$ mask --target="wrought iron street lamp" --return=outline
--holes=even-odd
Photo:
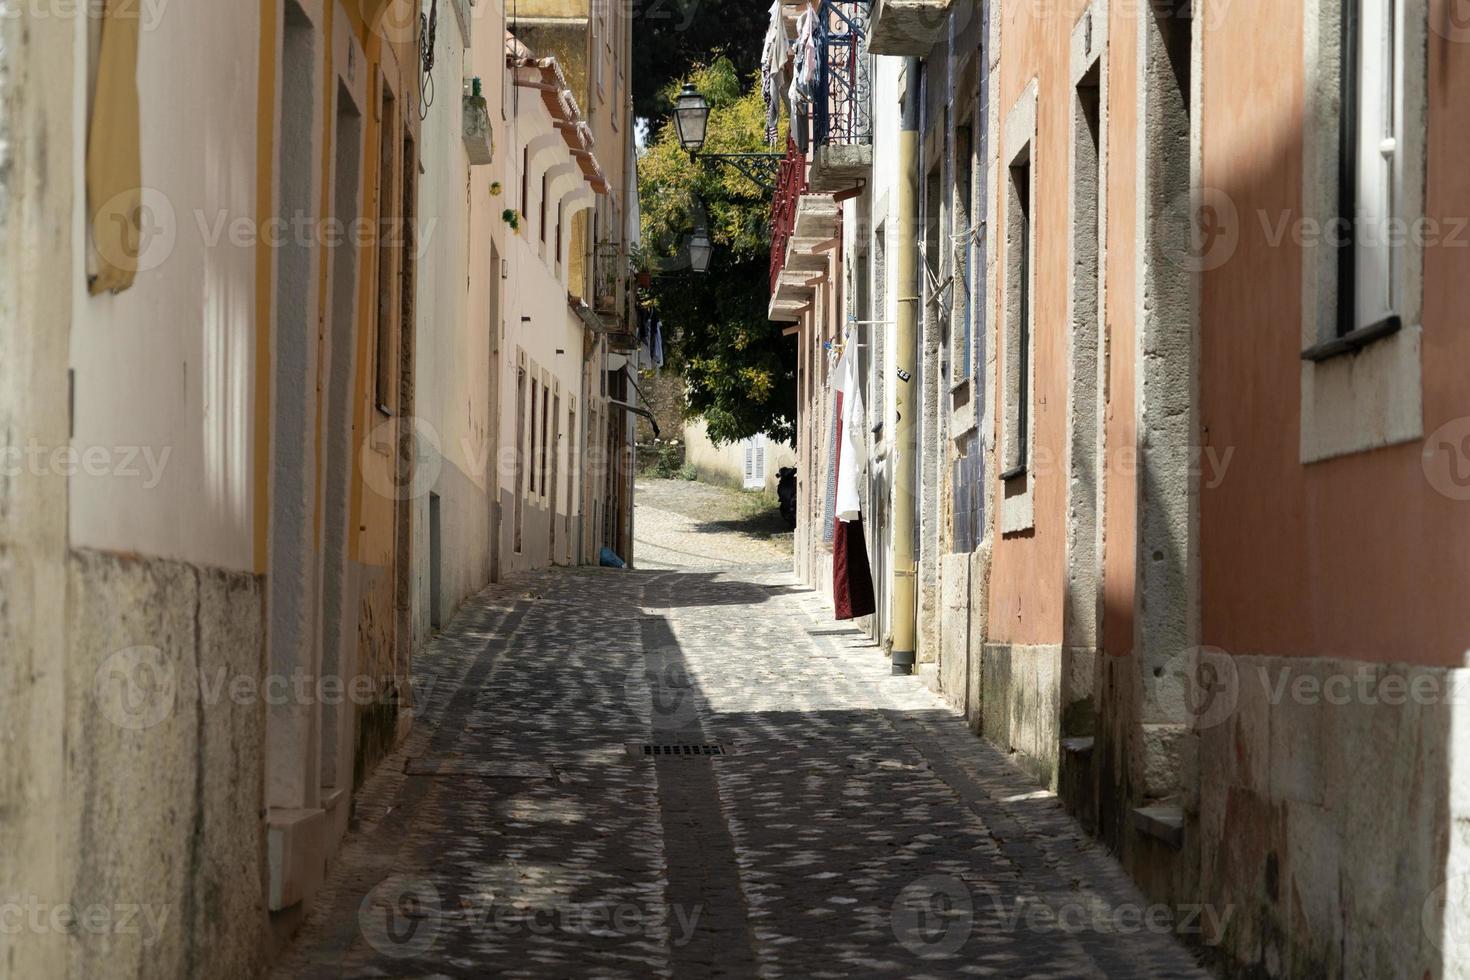
[[[698,92],[692,83],[686,83],[675,102],[674,115],[675,123],[682,147],[692,154],[697,154],[702,148],[706,138],[710,106],[702,94]]]
[[[713,245],[707,230],[704,226],[699,226],[691,233],[688,242],[690,265],[693,272],[701,274],[708,270],[713,251]]]
[[[703,153],[702,149],[706,140],[710,110],[708,100],[690,83],[686,83],[675,101],[673,114],[678,137],[683,148],[695,159],[707,165],[711,163],[731,166],[766,191],[773,191],[784,153]]]

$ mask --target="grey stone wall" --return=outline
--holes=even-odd
[[[1464,823],[1452,797],[1452,704],[1419,702],[1413,691],[1470,691],[1468,672],[1328,660],[1245,656],[1236,658],[1228,701],[1206,715],[1200,737],[1199,858],[1202,899],[1233,910],[1221,940],[1221,953],[1238,964],[1260,964],[1279,976],[1448,976],[1442,918],[1433,895],[1450,874],[1446,867],[1451,837]],[[1337,704],[1333,677],[1367,681],[1375,696]]]
[[[1056,788],[1061,730],[1061,648],[1053,645],[1027,646],[986,643],[983,648],[980,666],[981,719],[983,735],[993,743],[1014,753],[1014,761],[1044,787]]]
[[[681,439],[684,424],[685,388],[682,376],[670,370],[641,373],[637,382],[643,394],[657,421],[660,431],[660,438],[665,441]],[[636,417],[636,437],[640,449],[654,441],[653,429],[647,418]]]
[[[69,975],[92,978],[155,976],[254,977],[262,967],[265,948],[263,785],[264,757],[264,701],[257,686],[263,670],[263,592],[259,578],[157,559],[135,559],[78,551],[66,563],[69,636],[66,726],[68,737],[66,850],[75,858],[67,900],[76,909],[102,908],[128,927],[106,932],[75,928],[69,940]]]

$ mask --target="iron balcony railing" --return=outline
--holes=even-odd
[[[869,15],[869,3],[865,0],[824,0],[819,9],[816,38],[818,56],[817,77],[812,93],[813,117],[813,138],[816,146],[870,144],[872,135],[870,61],[865,45]]]
[[[807,169],[805,156],[798,148],[795,142],[789,139],[786,156],[781,162],[773,198],[771,216],[772,241],[771,245],[770,286],[773,293],[785,262],[787,246],[794,229],[797,208],[800,198],[807,188]]]
[[[616,314],[621,312],[623,290],[628,268],[627,252],[620,242],[600,242],[595,247],[593,286],[593,308],[600,313]]]

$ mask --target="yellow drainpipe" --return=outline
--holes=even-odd
[[[915,542],[917,462],[917,425],[921,409],[916,373],[919,299],[917,226],[918,222],[917,176],[919,147],[919,59],[908,58],[898,147],[899,167],[897,194],[898,213],[896,271],[897,308],[894,351],[895,428],[892,531],[893,555],[890,565],[889,593],[892,605],[891,671],[897,675],[912,674],[916,658],[916,579]]]

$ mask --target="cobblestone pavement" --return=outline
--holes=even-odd
[[[635,527],[638,563],[641,568],[711,568],[757,564],[789,568],[792,554],[792,536],[781,521],[771,497],[771,511],[764,515],[754,512],[753,504],[763,499],[735,490],[690,481],[643,479],[637,483]]]
[[[307,922],[277,967],[277,977],[944,977],[1204,977],[1176,936],[1204,927],[1193,911],[1150,907],[1106,854],[1084,838],[1052,799],[1011,768],[915,679],[889,677],[883,657],[860,634],[832,621],[822,602],[779,565],[731,563],[747,544],[707,532],[689,549],[698,565],[637,570],[567,569],[525,576],[473,599],[419,660],[421,708],[411,736],[363,788],[353,831]],[[687,527],[639,513],[641,544],[688,545]]]

